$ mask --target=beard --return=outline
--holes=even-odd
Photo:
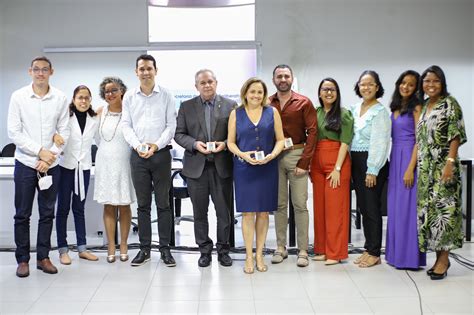
[[[276,89],[280,92],[287,92],[291,90],[292,84],[288,83],[281,83],[277,85],[276,84]]]

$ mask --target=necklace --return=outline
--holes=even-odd
[[[108,110],[102,122],[102,124],[100,130],[101,138],[105,140],[103,141],[110,142],[114,139],[118,126],[119,125],[121,120],[122,112],[118,113],[112,113],[109,111]],[[106,139],[104,136],[103,131],[103,127],[108,116],[119,116],[119,118],[116,125],[112,136],[110,139]]]

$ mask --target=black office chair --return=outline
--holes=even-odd
[[[14,143],[10,143],[3,147],[3,148],[1,152],[1,156],[4,157],[14,157],[14,153],[16,149],[16,145]]]
[[[182,170],[177,170],[173,172],[171,177],[172,185],[172,194],[173,198],[172,202],[172,206],[174,209],[175,217],[174,221],[176,225],[179,225],[181,221],[193,222],[194,220],[193,216],[185,215],[184,217],[181,213],[181,200],[190,197],[187,188],[186,177],[182,175]]]

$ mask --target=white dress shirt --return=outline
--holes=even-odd
[[[134,149],[142,143],[153,143],[157,145],[158,149],[162,149],[169,144],[174,135],[176,128],[176,116],[175,99],[171,92],[166,89],[155,84],[153,91],[148,96],[141,92],[140,86],[126,93],[123,99],[122,123],[124,138],[130,145]]]
[[[53,147],[53,137],[55,133],[60,134],[66,143],[69,137],[69,131],[68,127],[69,117],[68,105],[66,96],[56,88],[49,86],[49,91],[45,96],[41,97],[35,94],[31,84],[13,92],[11,97],[9,108],[7,124],[8,136],[16,146],[15,159],[28,167],[35,168],[36,164],[39,159],[39,153],[42,148],[49,149]],[[54,167],[60,162],[57,160],[49,167]]]

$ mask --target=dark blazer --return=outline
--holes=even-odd
[[[203,171],[206,160],[206,156],[193,148],[195,141],[201,141],[205,143],[208,141],[204,110],[200,96],[196,97],[186,101],[181,104],[177,118],[177,125],[174,140],[185,149],[182,174],[187,177],[192,178],[199,178]],[[213,121],[211,121],[211,127],[212,141],[226,141],[228,133],[228,121],[230,112],[237,106],[237,102],[216,94],[213,116]],[[227,149],[214,155],[214,162],[218,175],[222,178],[227,178],[232,176],[232,155]]]

